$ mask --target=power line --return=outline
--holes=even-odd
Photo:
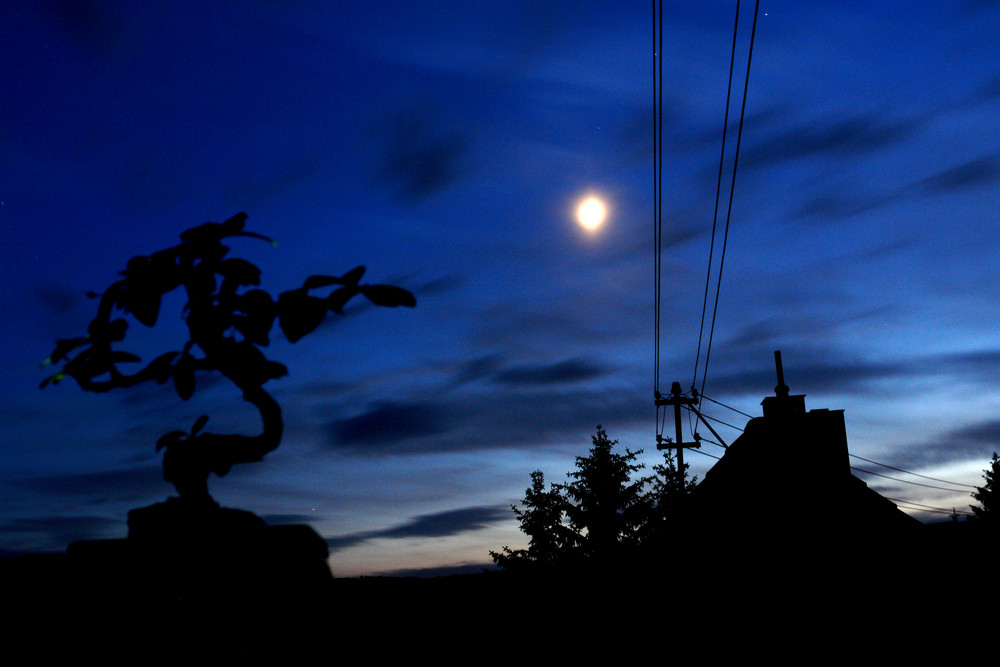
[[[876,465],[889,469],[934,481],[975,489],[979,487],[969,484],[953,482],[951,481],[932,477],[908,471],[852,454],[849,455],[852,457]]]
[[[702,341],[703,336],[714,254],[714,246],[716,235],[719,205],[725,153],[726,140],[728,133],[728,122],[730,106],[733,75],[738,32],[740,1],[737,0],[733,34],[730,67],[728,81],[722,138],[713,218],[712,229],[703,303],[692,386],[696,386],[697,377]]]
[[[695,448],[691,450],[694,451],[700,454],[713,459],[719,460],[722,458],[721,457],[713,455],[696,448]],[[711,443],[714,444],[719,444],[717,443]]]
[[[709,416],[702,413],[702,415],[704,418],[731,428],[744,433],[744,429],[714,417]]]
[[[699,435],[698,440],[701,442],[706,442],[715,445],[724,449],[728,448],[724,445]]]
[[[956,514],[964,516],[975,516],[970,512],[966,512],[964,511],[960,512],[954,509],[954,508],[950,510],[931,506],[904,500],[890,498],[886,498],[895,503],[905,505],[911,505],[917,508],[925,509],[931,511],[949,514]]]
[[[729,195],[729,199],[717,280],[716,292],[712,318],[710,327],[701,387],[703,394],[708,369],[721,288],[721,282],[727,246],[738,163],[745,113],[755,35],[759,9],[759,0],[755,4],[755,9],[751,32],[742,102]]]
[[[897,482],[919,486],[923,487],[952,492],[962,492],[962,490],[942,487],[920,483],[908,480],[904,480],[879,473],[858,468],[851,466],[849,469],[862,473],[892,480]]]
[[[750,419],[754,419],[754,416],[732,407],[702,394],[701,397],[706,400],[738,413]]]
[[[653,131],[654,195],[654,376],[654,392],[658,392],[659,382],[661,275],[662,201],[662,145],[663,101],[662,50],[663,32],[662,28],[663,14],[662,0],[659,0],[659,22],[657,18],[657,0],[652,0],[653,46],[653,86],[654,108]]]

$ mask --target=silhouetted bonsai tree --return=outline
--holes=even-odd
[[[522,503],[524,511],[515,506],[511,507],[517,518],[521,529],[529,538],[528,548],[512,550],[505,545],[500,552],[489,551],[494,563],[507,570],[550,567],[564,562],[577,541],[577,534],[563,521],[567,507],[567,501],[555,485],[545,488],[544,474],[539,470],[531,472],[531,486],[527,488]]]
[[[263,431],[255,436],[202,432],[209,416],[200,416],[188,432],[174,431],[160,438],[155,448],[165,450],[163,464],[165,480],[172,482],[184,500],[212,502],[207,487],[208,474],[225,475],[234,464],[259,461],[279,445],[284,427],[279,404],[262,388],[266,382],[286,375],[286,366],[266,358],[260,348],[268,346],[275,319],[288,340],[293,344],[317,328],[328,312],[341,313],[349,300],[360,294],[378,306],[415,306],[413,294],[395,286],[359,284],[366,268],[359,266],[338,277],[319,275],[307,277],[302,286],[279,294],[277,300],[260,287],[260,269],[246,260],[227,256],[229,249],[222,240],[232,237],[250,237],[274,243],[270,238],[243,229],[247,215],[241,212],[223,223],[206,223],[181,233],[181,244],[144,256],[132,257],[121,275],[100,297],[97,313],[84,336],[59,341],[44,365],[61,363],[61,369],[41,383],[42,388],[70,376],[85,391],[104,392],[152,381],[162,384],[170,380],[181,398],[187,400],[194,394],[198,373],[218,372],[231,381],[260,413]],[[187,300],[183,310],[189,337],[179,349],[163,353],[131,375],[120,366],[141,361],[135,354],[115,348],[125,338],[129,323],[122,315],[129,315],[148,328],[156,325],[163,295],[182,288]],[[323,297],[311,293],[329,287],[335,288]]]
[[[977,506],[970,506],[977,518],[997,524],[996,518],[1000,515],[1000,490],[997,486],[997,478],[1000,473],[1000,456],[994,451],[989,468],[984,471],[985,485],[981,487],[976,487],[977,491],[971,495],[981,504]]]

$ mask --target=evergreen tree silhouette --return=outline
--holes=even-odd
[[[511,506],[523,531],[529,538],[528,549],[512,549],[504,545],[501,551],[489,551],[494,562],[505,570],[535,570],[557,566],[568,569],[586,567],[594,571],[607,571],[626,564],[643,563],[642,558],[654,559],[673,541],[683,518],[685,504],[698,479],[687,476],[688,465],[679,470],[673,452],[665,451],[663,463],[653,466],[654,476],[636,476],[645,466],[636,460],[643,450],[616,452],[617,440],[610,440],[602,426],[598,425],[588,455],[576,457],[574,470],[566,474],[570,481],[564,484],[552,484],[546,489],[543,473],[537,470],[531,473],[532,484],[526,491],[521,508]]]
[[[576,534],[581,555],[599,568],[612,566],[634,552],[639,542],[640,529],[648,516],[649,500],[643,489],[652,478],[643,477],[633,480],[633,475],[646,466],[635,461],[642,450],[632,452],[626,448],[624,455],[613,451],[618,440],[610,440],[602,426],[597,425],[588,457],[576,456],[576,469],[567,475],[572,481],[558,487],[568,500],[566,511],[571,527]]]
[[[994,451],[989,468],[984,471],[985,485],[981,487],[976,487],[977,491],[971,495],[981,504],[977,506],[970,506],[977,518],[996,524],[998,516],[1000,516],[1000,490],[997,486],[997,478],[1000,473],[1000,456]]]
[[[490,550],[490,554],[496,564],[507,570],[514,570],[535,567],[549,567],[565,562],[576,540],[576,535],[564,521],[568,502],[555,485],[545,488],[544,474],[539,470],[531,472],[531,486],[527,488],[522,503],[525,509],[521,510],[516,506],[511,506],[519,522],[521,531],[529,537],[529,548],[512,550],[505,545],[500,552]]]
[[[682,470],[678,468],[676,458],[672,450],[664,450],[664,463],[654,465],[650,491],[647,496],[648,510],[648,517],[642,528],[641,535],[644,548],[651,551],[658,550],[675,537],[673,533],[683,519],[684,508],[688,498],[697,483],[697,476],[689,478],[687,472],[690,465],[685,463]]]

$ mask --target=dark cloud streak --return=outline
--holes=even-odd
[[[464,170],[464,161],[468,152],[469,138],[462,133],[452,130],[443,130],[430,120],[429,116],[421,112],[412,111],[405,115],[401,114],[393,119],[385,130],[385,150],[376,174],[393,188],[404,201],[415,202],[426,198],[454,184]]]
[[[879,150],[898,143],[912,135],[916,128],[916,123],[911,121],[880,120],[872,116],[855,116],[847,119],[830,121],[819,119],[793,127],[748,148],[740,158],[740,167],[768,166],[817,155],[834,154],[850,157]]]
[[[549,364],[526,365],[515,367],[499,373],[495,376],[495,382],[512,385],[529,386],[574,383],[593,379],[608,374],[608,369],[593,361],[581,358],[577,358]]]
[[[385,401],[358,415],[333,421],[328,427],[331,438],[339,446],[382,446],[389,445],[403,439],[423,438],[441,435],[449,430],[449,425],[452,420],[446,407],[428,402],[406,403],[395,401]]]
[[[500,448],[536,448],[542,443],[578,438],[580,429],[598,423],[617,428],[635,425],[649,419],[648,400],[636,391],[597,391],[590,389],[571,391],[552,385],[527,390],[521,387],[499,385],[499,389],[484,396],[470,392],[444,395],[434,404],[423,401],[384,403],[359,415],[333,420],[327,427],[328,445],[334,451],[347,455],[364,457],[486,450]]]
[[[458,509],[419,515],[407,522],[390,528],[374,531],[366,531],[337,537],[327,538],[327,543],[332,551],[348,548],[373,539],[436,538],[447,537],[484,528],[510,518],[510,509],[504,506],[475,506]]]
[[[935,377],[946,378],[951,381],[958,379],[989,385],[995,383],[996,369],[1000,364],[1000,350],[985,350],[956,354],[939,354],[910,357],[893,361],[871,361],[846,358],[832,349],[784,345],[783,353],[786,381],[795,391],[806,393],[831,392],[881,394],[892,393],[895,385],[898,393],[906,393],[904,380]],[[727,394],[758,394],[774,384],[773,369],[762,366],[749,370],[735,370],[733,359],[726,365],[730,370],[714,374],[711,384]],[[761,340],[769,339],[774,330],[772,323],[761,323],[758,328],[744,333],[747,339],[755,335]]]
[[[17,481],[18,485],[35,493],[84,498],[88,497],[94,500],[112,498],[116,500],[135,500],[153,496],[171,488],[163,479],[160,465],[150,465],[136,468],[116,469],[99,472],[65,474],[30,478]]]
[[[53,516],[42,518],[19,518],[3,522],[0,526],[0,531],[5,537],[4,543],[0,548],[0,557],[17,556],[22,552],[12,545],[18,541],[10,538],[17,536],[32,537],[41,540],[41,546],[38,541],[28,540],[34,543],[30,551],[35,552],[41,550],[64,551],[69,543],[80,541],[106,538],[121,530],[122,524],[119,520],[98,516]]]
[[[990,419],[947,430],[936,437],[898,448],[882,456],[884,463],[910,469],[941,464],[953,463],[960,460],[981,459],[985,469],[993,452],[1000,452],[1000,419]]]
[[[921,181],[918,185],[919,189],[930,194],[941,194],[956,190],[989,185],[996,186],[1000,180],[1000,160],[993,156],[977,158],[951,168],[944,170],[937,174]]]

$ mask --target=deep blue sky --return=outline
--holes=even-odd
[[[0,8],[3,113],[0,117],[0,217],[4,238],[2,425],[0,429],[0,553],[64,549],[69,540],[124,535],[126,511],[173,493],[160,476],[155,439],[209,412],[216,429],[250,415],[230,388],[218,382],[185,404],[166,386],[90,396],[69,382],[39,391],[52,341],[82,333],[96,306],[83,292],[106,288],[129,257],[169,246],[191,225],[247,211],[249,228],[281,242],[235,241],[232,253],[257,262],[272,293],[297,286],[305,275],[368,265],[370,280],[408,286],[419,298],[416,310],[358,309],[292,346],[278,337],[267,354],[287,364],[291,375],[268,386],[284,407],[287,437],[267,460],[210,482],[216,499],[277,522],[307,521],[332,544],[332,571],[345,575],[489,562],[488,549],[524,543],[510,512],[537,467],[557,482],[587,448],[596,423],[653,464],[652,24],[649,2],[217,2],[188,3],[19,1]],[[998,324],[1000,225],[1000,2],[836,2],[764,0],[759,21],[723,287],[706,393],[753,415],[774,386],[772,350],[783,349],[787,383],[814,408],[845,409],[852,454],[965,484],[979,483],[991,451],[1000,449]],[[664,314],[661,378],[691,383],[706,268],[735,2],[665,3]],[[888,497],[936,507],[967,509],[969,495],[866,478]],[[589,192],[606,198],[611,215],[598,233],[586,233],[573,221],[573,205]],[[176,348],[180,302],[162,313],[163,331],[130,330],[152,352]],[[746,418],[716,406],[709,414],[740,426]],[[691,453],[692,472],[702,473],[714,460]]]

